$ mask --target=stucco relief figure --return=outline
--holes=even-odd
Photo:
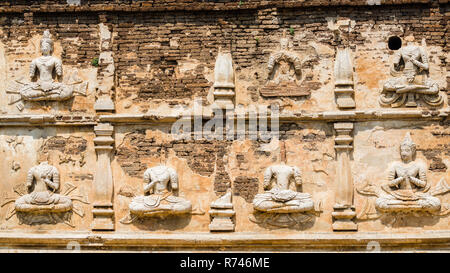
[[[25,85],[20,91],[22,97],[26,100],[31,100],[35,101],[44,100],[64,100],[72,97],[73,92],[72,88],[64,84],[58,82],[53,79],[53,70],[58,77],[62,77],[63,70],[62,69],[62,63],[59,58],[52,56],[53,50],[53,42],[50,33],[47,29],[43,35],[43,37],[40,42],[40,47],[42,56],[35,59],[31,62],[29,75],[32,80],[36,75],[38,78],[36,82],[31,82]]]
[[[405,38],[407,45],[401,48],[396,52],[391,70],[391,74],[394,78],[389,79],[384,85],[380,98],[381,105],[395,107],[399,107],[403,105],[407,107],[416,107],[419,97],[427,104],[431,106],[438,106],[442,104],[444,99],[439,92],[439,87],[437,83],[428,77],[429,69],[429,64],[426,50],[425,39],[422,43],[422,47],[415,45],[413,36],[409,36]]]
[[[38,160],[39,164],[29,169],[25,183],[19,183],[13,187],[15,193],[18,197],[4,197],[0,206],[3,207],[10,203],[15,205],[6,213],[6,220],[9,220],[13,215],[17,215],[20,224],[26,224],[30,225],[39,224],[51,224],[64,223],[72,227],[75,227],[71,220],[73,212],[83,218],[85,214],[83,207],[79,204],[74,204],[75,200],[84,204],[90,204],[86,197],[81,195],[76,191],[77,187],[71,183],[67,182],[61,188],[60,181],[60,174],[57,168],[49,164],[49,156],[46,154],[40,154]]]
[[[280,51],[277,52],[271,55],[269,58],[268,66],[269,76],[273,74],[273,78],[269,81],[277,85],[283,82],[296,82],[296,74],[301,75],[301,63],[299,57],[292,52],[291,53],[288,49],[289,40],[284,36],[280,41]],[[291,65],[293,65],[295,69],[291,70]],[[278,64],[278,69],[275,68]]]
[[[401,162],[394,162],[390,167],[388,173],[388,182],[380,187],[384,192],[376,199],[376,208],[382,211],[400,211],[404,210],[421,211],[439,211],[441,204],[440,199],[435,197],[428,193],[430,186],[427,182],[426,167],[424,163],[415,160],[416,150],[416,146],[408,133],[400,146]]]
[[[45,160],[38,165],[33,167],[28,171],[26,185],[29,193],[22,196],[15,201],[15,210],[18,212],[35,212],[39,211],[56,212],[65,212],[72,209],[72,201],[70,197],[61,195],[55,192],[59,191],[60,183],[60,176],[59,172],[55,167],[48,164]]]
[[[264,186],[265,192],[256,195],[253,201],[254,210],[271,213],[293,213],[310,211],[314,209],[314,204],[310,194],[294,191],[289,189],[289,185],[293,179],[296,185],[298,186],[302,184],[301,173],[299,168],[281,164],[279,165],[275,165],[267,168],[264,174]]]
[[[21,80],[16,80],[14,84],[7,89],[7,93],[12,94],[16,94],[20,97],[12,97],[9,104],[12,104],[23,101],[62,101],[67,100],[73,97],[75,92],[85,96],[86,84],[78,78],[74,80],[75,79],[71,79],[75,82],[69,84],[65,84],[57,80],[62,80],[63,72],[62,61],[58,58],[52,55],[54,47],[50,32],[46,29],[40,42],[40,49],[42,54],[43,55],[31,61],[29,72],[30,81],[26,82],[22,82]],[[23,106],[17,107],[22,110]]]
[[[178,190],[178,175],[174,169],[163,165],[147,169],[144,174],[144,181],[146,185],[144,187],[144,195],[133,198],[129,206],[131,213],[140,216],[148,216],[162,214],[177,214],[190,213],[192,209],[192,206],[190,201],[174,195],[174,191]]]
[[[286,32],[283,32],[283,36],[280,40],[280,46],[278,50],[270,55],[267,66],[268,76],[266,84],[260,91],[261,95],[265,97],[292,96],[305,96],[310,94],[310,91],[300,86],[302,73],[301,69],[303,63],[299,56],[289,48],[289,40],[286,36]]]
[[[446,194],[450,191],[450,187],[443,177],[436,185],[432,187],[427,178],[427,167],[425,163],[415,159],[416,151],[416,147],[411,138],[408,132],[400,147],[401,161],[393,162],[388,169],[387,182],[380,185],[371,181],[368,181],[360,185],[356,186],[356,191],[363,196],[368,196],[365,200],[358,213],[357,218],[360,220],[374,220],[380,218],[390,225],[397,223],[400,225],[407,225],[410,223],[403,217],[397,215],[404,216],[420,217],[424,216],[441,217],[450,214],[450,204],[444,202],[437,196]]]

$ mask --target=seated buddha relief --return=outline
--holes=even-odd
[[[173,214],[179,214],[190,213],[192,209],[192,206],[190,201],[180,197],[176,196],[174,192],[178,189],[178,176],[176,172],[173,168],[162,165],[149,168],[144,172],[144,195],[134,197],[129,205],[130,213],[139,217],[146,216]]]
[[[321,211],[320,206],[320,202],[315,203],[310,193],[302,192],[301,188],[302,184],[302,175],[301,171],[298,167],[288,165],[286,159],[286,154],[285,143],[281,141],[280,152],[280,163],[267,167],[264,173],[263,184],[264,192],[255,195],[253,202],[254,213],[249,216],[249,220],[263,227],[271,229],[274,228],[285,228],[301,230],[307,229],[313,225],[315,221],[315,216]]]
[[[430,185],[427,181],[427,168],[425,163],[416,160],[416,145],[412,140],[410,134],[408,133],[400,146],[401,161],[392,163],[388,171],[387,182],[381,185],[382,192],[376,200],[375,206],[379,210],[384,212],[393,211],[423,211],[434,212],[440,210],[441,203],[439,198],[433,196],[429,193]]]
[[[88,84],[78,78],[73,82],[69,84],[62,83],[63,71],[62,60],[52,55],[54,50],[54,43],[48,30],[46,30],[40,42],[40,49],[42,56],[39,57],[32,60],[29,70],[29,81],[16,80],[14,84],[10,85],[6,91],[9,94],[13,94],[9,103],[10,104],[20,103],[18,107],[21,111],[23,108],[23,101],[64,101],[73,97],[76,93],[84,95]]]
[[[294,191],[289,189],[290,183],[294,180],[296,185],[301,185],[302,181],[301,177],[301,173],[298,167],[289,166],[282,163],[282,164],[271,166],[267,168],[264,174],[264,186],[265,192],[256,195],[253,201],[254,210],[270,213],[290,213],[310,211],[314,208],[314,204],[309,193],[305,193]]]
[[[16,214],[20,224],[34,225],[63,223],[73,228],[75,227],[72,218],[73,212],[83,218],[85,214],[84,209],[82,204],[90,204],[86,197],[75,190],[79,187],[68,181],[67,180],[61,188],[60,173],[57,167],[51,165],[52,158],[49,154],[43,153],[38,155],[38,164],[30,168],[27,173],[25,181],[22,181],[14,186],[14,193],[19,196],[9,197],[6,195],[0,207],[3,207],[10,203],[14,205],[7,213],[5,219],[9,220]],[[74,204],[75,201],[80,202]]]
[[[15,201],[15,210],[18,212],[33,213],[65,212],[72,209],[72,201],[70,197],[59,194],[60,186],[60,174],[57,168],[49,164],[47,160],[47,156],[40,156],[39,165],[34,166],[28,171],[26,181],[26,186],[28,193],[22,196]]]
[[[400,215],[419,216],[427,215],[432,216],[444,216],[450,214],[450,204],[443,202],[438,196],[450,192],[450,188],[443,177],[436,185],[432,186],[427,176],[427,164],[416,158],[416,145],[413,141],[409,131],[400,145],[399,149],[401,160],[392,162],[387,169],[387,179],[380,184],[367,181],[360,185],[356,186],[356,191],[363,196],[373,196],[377,198],[366,198],[357,217],[361,220],[377,219],[383,217],[387,219],[392,216]],[[394,222],[402,217],[394,217]]]
[[[405,38],[407,45],[397,50],[394,56],[393,65],[390,72],[393,77],[385,82],[379,100],[380,104],[384,106],[399,107],[403,106],[410,107],[417,107],[417,102],[420,98],[427,105],[436,107],[442,104],[444,100],[443,96],[439,92],[439,87],[437,83],[428,77],[429,73],[429,62],[424,39],[421,46],[414,44],[414,37],[411,35]]]

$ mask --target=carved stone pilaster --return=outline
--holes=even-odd
[[[227,52],[220,52],[220,49],[215,64],[215,68],[214,75],[215,73],[214,92],[213,90],[214,98],[214,102],[219,108],[223,109],[227,109],[234,108],[235,88],[235,82],[234,71],[232,63],[232,58],[231,53]]]
[[[335,146],[337,157],[337,184],[335,192],[335,203],[333,207],[334,211],[332,212],[333,222],[333,231],[357,231],[357,225],[355,219],[356,215],[353,203],[353,182],[350,162],[350,158],[353,147],[352,143],[353,141],[352,132],[354,127],[353,123],[335,123],[334,128],[336,132],[335,142]]]
[[[97,161],[96,170],[94,176],[94,187],[93,217],[92,230],[115,230],[114,223],[113,196],[113,180],[110,161],[110,156],[113,149],[114,140],[112,136],[113,134],[113,127],[108,123],[102,123],[94,127],[96,137],[94,138],[95,148],[97,155]]]
[[[336,101],[338,108],[347,109],[355,108],[354,91],[353,70],[353,66],[351,60],[350,51],[347,47],[343,49],[337,49],[334,71],[335,81],[335,91]]]

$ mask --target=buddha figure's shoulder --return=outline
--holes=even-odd
[[[56,65],[61,65],[62,63],[61,59],[55,56],[51,56],[50,60],[52,61],[50,62]]]
[[[278,165],[274,165],[270,166],[266,169],[266,173],[271,173],[272,175],[276,175],[283,172],[290,171],[290,167],[285,165],[279,164]]]
[[[27,171],[30,173],[34,173],[37,169],[38,165],[32,167]]]
[[[404,162],[399,161],[395,161],[391,163],[390,163],[388,167],[389,170],[394,171],[401,169],[403,169],[405,167],[403,163]]]
[[[401,56],[405,54],[406,50],[403,46],[402,48],[398,49],[396,53],[397,54]]]
[[[52,59],[56,62],[57,62],[61,63],[62,61],[59,57],[53,56],[52,55]]]
[[[399,53],[403,56],[405,55],[409,55],[414,52],[420,49],[418,48],[420,47],[414,46],[405,46],[407,47],[403,47],[399,49]]]
[[[418,168],[426,170],[427,169],[427,165],[422,159],[418,159],[414,161],[415,164]]]
[[[58,57],[54,56],[41,56],[39,57],[34,59],[32,62],[37,63],[50,63],[54,64],[57,63],[61,63],[61,61]]]
[[[152,168],[147,168],[144,173],[144,176],[150,175],[152,172]]]

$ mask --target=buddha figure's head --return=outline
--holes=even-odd
[[[412,140],[409,132],[408,132],[405,137],[403,141],[400,146],[400,153],[402,161],[406,163],[413,161],[415,157],[416,153],[416,145]]]
[[[44,56],[48,56],[52,54],[53,50],[53,42],[51,38],[51,34],[50,34],[49,30],[45,30],[42,38],[40,42],[40,46],[41,52]]]
[[[282,38],[280,40],[280,49],[283,50],[287,50],[289,45],[289,40],[286,36],[286,32],[284,29],[282,36]]]

